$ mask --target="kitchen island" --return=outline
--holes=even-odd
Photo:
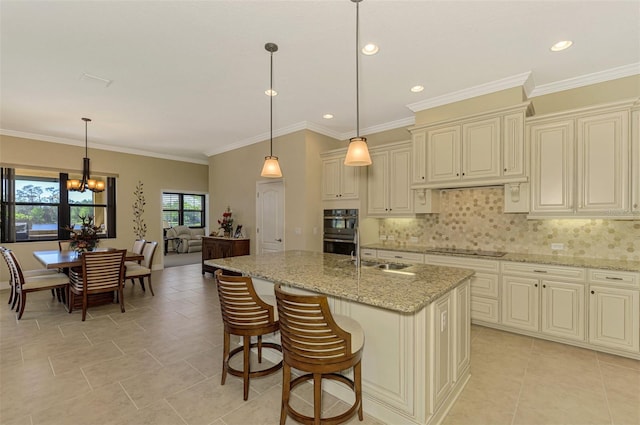
[[[400,424],[430,424],[439,423],[456,399],[469,378],[470,346],[470,292],[469,281],[474,272],[462,269],[418,264],[380,268],[378,264],[370,263],[366,266],[356,267],[348,256],[302,251],[285,252],[206,260],[206,265],[252,276],[258,294],[273,294],[273,283],[280,283],[299,293],[318,293],[327,295],[333,313],[346,315],[358,321],[365,330],[365,345],[362,362],[363,380],[363,404],[365,412],[387,423]],[[338,397],[350,402],[352,392],[337,385],[327,385],[327,390]]]

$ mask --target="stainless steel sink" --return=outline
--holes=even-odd
[[[378,268],[385,270],[401,270],[411,266],[406,264],[390,263],[384,263],[386,264],[382,264],[378,265]]]

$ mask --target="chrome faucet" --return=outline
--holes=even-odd
[[[355,254],[355,259],[354,256],[354,251],[352,251],[351,256],[351,258],[355,265],[359,268],[361,264],[360,247],[360,243],[359,232],[358,228],[355,228],[354,231]]]

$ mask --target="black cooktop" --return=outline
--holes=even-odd
[[[470,249],[446,248],[430,248],[424,251],[427,253],[442,253],[462,255],[476,256],[495,257],[501,257],[507,254],[506,252],[494,251],[472,250]]]

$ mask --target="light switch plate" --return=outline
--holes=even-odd
[[[379,239],[383,241],[387,240],[387,236],[385,235],[380,235]]]
[[[562,243],[552,243],[551,245],[551,249],[554,250],[564,250],[564,244]]]
[[[409,238],[409,242],[412,243],[418,243],[418,239],[417,237],[413,237],[413,236]]]
[[[388,235],[387,238],[387,240],[392,241],[396,240],[394,239],[396,238],[392,235]]]

